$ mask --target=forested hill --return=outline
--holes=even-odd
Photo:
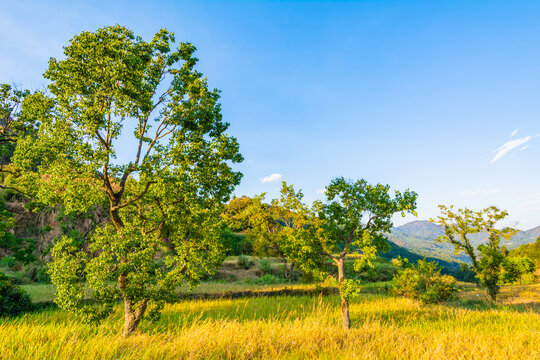
[[[467,256],[463,255],[458,256],[454,254],[454,248],[451,244],[435,242],[437,237],[443,235],[443,228],[439,225],[431,223],[425,220],[414,221],[397,227],[392,228],[391,233],[387,235],[389,240],[399,246],[418,254],[430,257],[439,258],[445,260],[456,260],[468,262],[469,260]],[[514,249],[522,245],[534,243],[540,235],[540,226],[524,231],[520,231],[515,235],[509,241],[502,244],[509,249]],[[476,246],[487,241],[487,234],[482,233],[471,236],[471,242]]]
[[[530,258],[538,265],[540,265],[540,236],[534,243],[523,245],[511,251],[510,254],[512,256],[525,256]]]

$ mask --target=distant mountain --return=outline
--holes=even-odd
[[[388,239],[395,244],[420,255],[441,259],[447,261],[457,261],[470,262],[469,258],[465,254],[456,255],[454,252],[454,246],[447,243],[440,243],[436,242],[436,238],[444,234],[443,227],[425,220],[418,220],[391,229],[391,233],[387,235]],[[540,235],[540,226],[526,231],[520,231],[508,241],[501,243],[509,249],[514,249],[524,244],[529,244],[535,242]],[[483,243],[487,242],[487,233],[479,233],[471,236],[471,241],[473,245],[477,246]]]

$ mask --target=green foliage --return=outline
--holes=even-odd
[[[37,262],[30,263],[24,266],[23,271],[25,276],[29,279],[35,282],[40,283],[50,283],[50,277],[48,271],[47,265],[36,261]]]
[[[229,229],[234,232],[242,232],[247,230],[251,228],[250,219],[246,214],[247,209],[252,205],[254,199],[245,196],[239,198],[233,197],[225,207],[222,217],[223,216]]]
[[[266,274],[252,282],[259,285],[271,285],[283,283],[288,281],[280,277],[270,274]]]
[[[35,240],[18,238],[14,235],[13,230],[15,226],[15,220],[13,215],[14,214],[7,210],[4,200],[0,200],[0,249],[4,250],[16,261],[24,263],[28,263],[36,260],[34,253],[36,249]]]
[[[356,297],[360,294],[361,286],[361,281],[354,279],[344,279],[343,281],[339,283],[339,289],[341,298],[347,300],[345,301],[349,301],[352,299]]]
[[[293,186],[283,182],[280,192],[280,198],[272,200],[270,204],[264,202],[265,193],[253,198],[242,197],[231,200],[225,212],[224,216],[233,227],[244,230],[253,243],[253,252],[260,256],[281,258],[283,262],[283,276],[291,282],[296,273],[295,267],[306,271],[310,268],[315,268],[314,264],[320,264],[320,257],[313,252],[309,242],[312,237],[309,231],[309,227],[311,223],[311,214],[308,208],[302,201],[303,195],[301,191],[295,191]]]
[[[518,256],[519,257],[507,257],[503,260],[503,264],[504,272],[503,274],[505,282],[510,283],[521,282],[524,275],[534,273],[536,269],[534,262],[530,258]]]
[[[236,139],[225,134],[229,123],[223,122],[218,90],[209,90],[206,79],[196,68],[195,47],[188,43],[175,44],[174,34],[162,29],[148,43],[128,29],[117,25],[79,34],[64,48],[64,59],[51,59],[44,77],[50,81],[52,109],[40,108],[43,114],[37,135],[19,137],[12,161],[23,172],[18,184],[45,206],[63,205],[66,216],[79,216],[100,208],[109,210],[110,223],[103,224],[86,237],[65,228],[64,237],[58,241],[52,251],[51,278],[58,288],[57,303],[63,308],[74,311],[88,320],[99,320],[111,313],[114,299],[123,298],[126,319],[124,334],[129,336],[143,316],[158,313],[165,302],[175,300],[175,289],[185,282],[193,286],[204,276],[215,271],[224,256],[221,233],[222,226],[221,209],[242,176],[230,166],[242,160]],[[125,152],[126,143],[132,145],[130,161],[120,162],[116,155],[121,147]]]
[[[326,203],[314,202],[312,210],[315,215],[311,220],[309,228],[312,236],[306,237],[305,248],[309,249],[312,258],[324,256],[334,262],[338,269],[338,281],[340,285],[341,306],[344,329],[348,329],[350,325],[348,306],[348,299],[354,286],[350,286],[350,282],[345,267],[345,259],[348,254],[352,254],[355,260],[353,266],[356,272],[373,266],[372,262],[376,259],[377,252],[388,250],[389,246],[384,236],[392,227],[391,217],[398,212],[403,216],[407,213],[415,214],[417,194],[408,190],[404,192],[394,191],[394,197],[390,192],[390,186],[381,184],[371,185],[364,180],[350,181],[343,178],[333,179],[326,189]],[[320,263],[315,262],[304,267],[309,269],[314,267],[319,270],[319,277],[324,277],[324,273],[321,268]]]
[[[272,262],[268,259],[266,259],[262,258],[264,259],[259,259],[257,266],[259,270],[263,275],[272,274],[273,274],[274,271],[272,267]]]
[[[0,272],[0,317],[5,316],[14,316],[34,309],[29,296],[21,289],[13,284],[11,280],[4,274]]]
[[[508,213],[493,206],[487,208],[476,212],[466,208],[453,211],[453,206],[438,205],[441,211],[441,215],[435,220],[429,220],[444,227],[444,235],[438,238],[437,241],[448,242],[455,246],[456,253],[465,252],[471,260],[473,269],[478,279],[487,289],[488,293],[493,300],[495,300],[500,289],[500,286],[503,281],[503,262],[507,254],[505,249],[500,246],[500,239],[508,239],[517,231],[508,227],[500,229],[495,228],[495,224],[506,217]],[[482,232],[485,231],[488,235],[488,243],[477,246],[478,253],[476,252],[470,240],[470,235]]]
[[[252,267],[253,266],[253,262],[249,259],[249,257],[244,255],[240,255],[237,259],[237,266],[240,268],[244,269],[248,269]]]
[[[321,253],[328,255],[339,253],[341,259],[347,254],[356,254],[355,269],[360,269],[367,265],[371,267],[371,262],[375,259],[378,251],[388,250],[388,244],[383,235],[389,232],[392,226],[391,217],[396,213],[404,214],[415,212],[417,194],[408,190],[403,193],[396,190],[392,198],[389,185],[371,185],[362,179],[354,182],[348,181],[343,178],[338,178],[333,180],[326,190],[327,204],[316,203],[314,207],[319,216],[320,221],[317,232]]]
[[[10,255],[11,256],[7,256],[0,258],[0,267],[4,267],[11,268],[15,266],[16,262],[16,260],[14,256]]]
[[[441,269],[436,262],[430,262],[425,260],[421,260],[410,268],[405,268],[398,273],[394,278],[394,294],[418,299],[425,303],[437,303],[449,300],[454,299],[457,293],[456,281],[452,276],[446,275],[441,275]]]
[[[399,267],[391,263],[384,261],[374,260],[376,261],[372,261],[372,267],[368,266],[363,269],[359,271],[354,271],[354,262],[345,262],[345,273],[350,274],[350,278],[359,280],[364,283],[380,282],[384,281],[388,281],[392,280],[397,271],[398,271]]]
[[[230,256],[238,256],[243,254],[248,255],[253,254],[253,245],[252,243],[245,234],[235,233],[227,228],[222,231],[222,237],[225,249],[226,249],[226,254]]]
[[[510,252],[509,256],[514,257],[522,256],[530,258],[536,265],[536,266],[540,266],[540,237],[538,237],[536,242],[518,247],[518,248],[511,251]]]

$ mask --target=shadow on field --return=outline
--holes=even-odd
[[[448,307],[453,308],[458,308],[476,311],[500,310],[516,312],[521,313],[527,313],[531,312],[540,314],[540,302],[535,300],[527,301],[522,301],[518,303],[514,303],[494,302],[490,300],[482,300],[466,299],[447,304]]]

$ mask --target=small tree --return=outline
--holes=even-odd
[[[519,256],[517,257],[506,257],[503,262],[504,274],[504,280],[509,283],[513,283],[519,281],[520,286],[521,284],[523,275],[533,273],[536,269],[534,262],[530,258],[526,257]]]
[[[425,303],[437,303],[453,299],[458,290],[456,286],[456,280],[451,276],[441,274],[441,269],[435,261],[430,262],[424,259],[409,267],[402,269],[399,273],[394,276],[394,292],[395,294],[418,299]]]
[[[453,206],[438,205],[442,213],[436,220],[432,219],[430,221],[444,227],[444,235],[437,238],[437,241],[448,242],[454,245],[457,252],[465,252],[471,260],[473,270],[479,280],[487,289],[489,295],[495,301],[500,288],[502,277],[502,265],[507,253],[500,245],[500,239],[508,239],[514,235],[516,231],[508,227],[498,230],[495,226],[497,222],[504,219],[508,214],[506,211],[502,211],[493,206],[487,208],[476,212],[466,208],[453,211]],[[486,232],[488,236],[488,242],[477,247],[478,252],[476,252],[470,240],[470,235],[482,232]]]
[[[89,320],[98,320],[110,314],[117,297],[124,301],[124,335],[130,335],[146,313],[156,314],[166,301],[174,300],[176,287],[185,281],[193,285],[219,264],[223,257],[220,234],[222,206],[242,176],[230,168],[231,163],[242,161],[237,141],[225,133],[229,125],[222,121],[218,91],[209,89],[205,78],[196,69],[195,47],[188,43],[181,43],[174,49],[174,34],[161,29],[148,43],[123,26],[112,26],[76,35],[65,48],[63,60],[51,59],[45,77],[51,82],[49,87],[54,105],[51,115],[42,118],[37,136],[26,136],[18,141],[13,160],[17,167],[24,170],[20,185],[46,206],[62,203],[67,213],[80,214],[100,206],[108,209],[110,222],[95,231],[86,245],[80,239],[64,237],[57,242],[52,252],[51,279],[57,286],[56,302],[63,308],[77,312]],[[84,302],[86,286],[92,290],[93,302]]]
[[[293,185],[282,182],[280,197],[272,200],[270,204],[264,203],[264,194],[254,197],[249,204],[242,210],[241,215],[237,215],[233,212],[228,213],[229,217],[234,217],[238,223],[246,222],[249,227],[247,232],[254,242],[254,249],[259,255],[280,257],[283,262],[283,275],[290,283],[294,276],[295,267],[298,261],[305,262],[301,248],[305,241],[302,239],[309,235],[307,228],[310,221],[308,208],[302,201],[303,195],[301,191],[295,191]]]
[[[415,214],[417,194],[408,190],[404,192],[395,191],[392,198],[389,185],[370,185],[365,180],[349,181],[341,177],[333,180],[326,188],[327,203],[315,202],[314,211],[319,215],[312,227],[315,240],[310,246],[315,251],[331,260],[337,266],[343,326],[346,330],[350,328],[349,303],[350,296],[355,293],[358,284],[347,278],[344,265],[346,256],[350,254],[354,256],[355,260],[354,266],[357,271],[366,265],[370,266],[378,251],[385,250],[389,247],[384,235],[389,232],[392,226],[391,217],[398,212],[404,216],[407,213]]]

